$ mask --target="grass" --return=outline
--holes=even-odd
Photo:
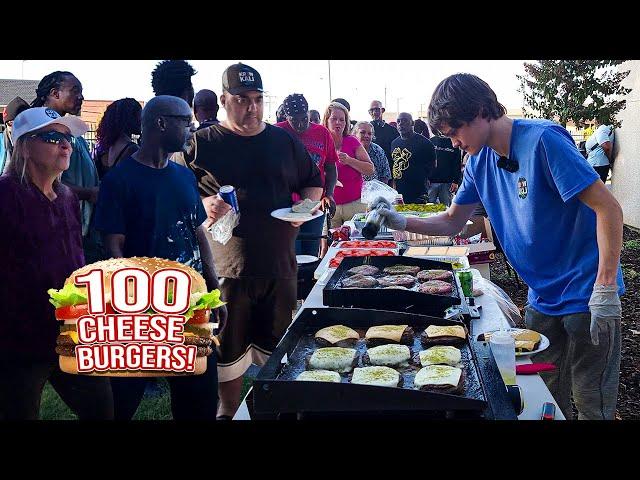
[[[627,264],[623,264],[622,267],[623,272],[625,280],[633,280],[640,276],[640,273],[639,273],[633,269],[631,265]]]
[[[631,250],[640,250],[640,240],[636,239],[634,240],[630,240],[623,243],[623,245],[624,249]]]
[[[167,381],[163,378],[159,378],[159,384],[160,394],[151,395],[145,394],[132,420],[172,420],[169,387]],[[48,381],[44,388],[41,400],[40,417],[43,420],[77,420],[77,416],[69,409]],[[251,378],[245,377],[243,380],[243,386],[241,398],[245,396],[250,387],[252,382]]]

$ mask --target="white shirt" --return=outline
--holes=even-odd
[[[601,145],[609,140],[613,145],[614,137],[614,128],[609,125],[601,125],[589,138],[585,143],[585,147],[588,153],[587,161],[594,167],[609,165],[609,161]],[[591,149],[598,143],[598,147]]]

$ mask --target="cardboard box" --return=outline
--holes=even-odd
[[[489,263],[495,260],[495,252],[496,248],[493,242],[479,242],[481,243],[469,244],[465,246],[469,248],[468,258],[471,265],[478,264]]]

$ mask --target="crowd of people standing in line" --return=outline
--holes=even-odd
[[[246,64],[233,64],[224,71],[220,98],[211,89],[195,93],[190,78],[197,73],[186,60],[161,61],[152,73],[153,98],[143,106],[128,97],[111,104],[100,121],[95,159],[83,138],[88,126],[77,117],[83,103],[82,84],[71,72],[56,71],[41,79],[31,106],[18,99],[7,107],[11,152],[0,180],[0,220],[7,230],[0,238],[4,269],[0,270],[0,300],[7,311],[0,325],[0,419],[37,418],[42,389],[47,379],[81,419],[132,419],[144,392],[145,379],[111,379],[66,375],[58,369],[54,347],[57,327],[46,290],[61,287],[67,277],[81,265],[109,257],[154,256],[182,262],[203,274],[209,290],[219,288],[227,305],[215,311],[219,321],[227,321],[218,355],[209,356],[207,374],[170,380],[172,411],[175,419],[230,419],[239,406],[242,377],[251,364],[263,365],[288,327],[296,302],[296,251],[304,250],[296,240],[301,233],[317,239],[326,227],[325,222],[289,223],[272,218],[269,213],[304,198],[320,202],[335,228],[365,208],[359,201],[363,182],[372,178],[392,184],[409,204],[436,200],[451,206],[447,213],[425,220],[404,218],[386,207],[380,210],[390,228],[439,235],[459,231],[479,204],[484,204],[506,253],[531,288],[526,321],[537,330],[555,339],[545,358],[562,365],[561,371],[544,377],[566,416],[571,388],[582,418],[610,418],[614,413],[620,357],[620,294],[624,293],[619,264],[622,219],[619,206],[575,148],[567,132],[548,121],[511,120],[488,85],[473,75],[459,73],[444,80],[437,88],[429,107],[429,125],[401,111],[394,126],[383,119],[384,105],[375,99],[370,106],[371,122],[350,122],[350,104],[340,97],[329,103],[321,117],[298,92],[288,96],[278,110],[279,123],[272,125],[263,122],[263,83],[259,72]],[[232,209],[217,195],[222,185],[234,185],[242,217],[228,244],[214,242],[206,230]],[[583,233],[572,240],[571,251],[545,251],[550,231],[555,231],[561,245],[577,228]],[[550,224],[542,231],[534,221],[536,208],[545,208]],[[218,99],[226,112],[226,120],[217,121]],[[463,172],[461,166],[462,148],[471,156]],[[521,210],[521,222],[513,222],[512,211]],[[559,163],[548,151],[568,161]]]

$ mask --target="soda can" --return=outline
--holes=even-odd
[[[220,186],[219,195],[223,200],[223,201],[231,206],[234,210],[236,214],[240,213],[236,192],[234,187],[230,185],[225,185],[221,187]]]
[[[465,269],[461,269],[457,271],[457,273],[463,293],[465,297],[473,297],[473,274],[470,269],[466,268]]]

